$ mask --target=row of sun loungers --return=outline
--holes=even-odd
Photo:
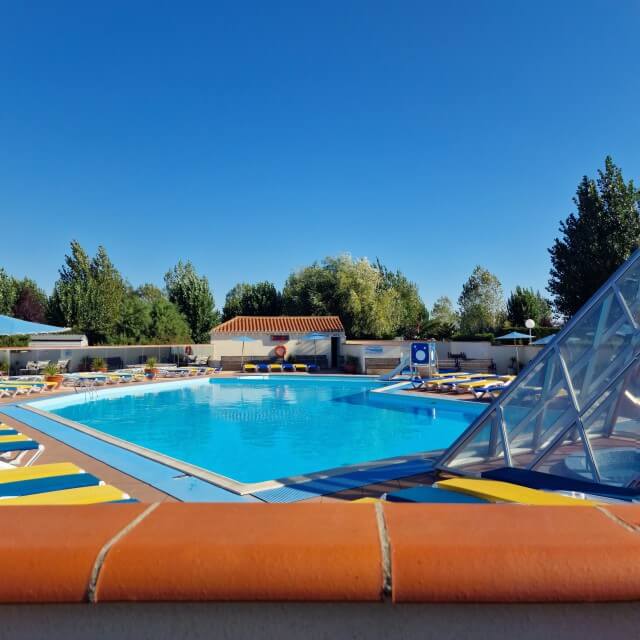
[[[461,372],[453,374],[437,374],[426,380],[418,377],[412,379],[413,389],[419,389],[460,394],[465,393],[470,393],[477,399],[496,397],[513,382],[515,376],[508,375],[502,376],[486,373],[470,373]]]
[[[44,450],[44,446],[5,424],[0,423],[0,506],[31,505],[76,505],[135,501],[130,496],[71,463],[64,463],[33,465],[33,463]],[[23,466],[19,466],[27,453],[32,453],[32,457]]]
[[[279,363],[260,363],[256,364],[252,363],[243,364],[243,371],[253,373],[257,372],[261,373],[278,372],[317,372],[319,368],[316,364],[288,363],[281,364]]]

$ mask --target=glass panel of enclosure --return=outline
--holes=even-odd
[[[486,417],[482,416],[443,457],[440,466],[457,468],[471,473],[506,465],[502,437],[503,426],[511,465],[568,476],[622,485],[640,481],[640,316],[640,252],[637,252],[615,280],[608,283],[587,303],[587,311],[570,321],[557,347],[548,346],[541,360],[515,382]]]
[[[617,282],[620,292],[636,322],[640,325],[640,260],[636,260],[618,279]]]
[[[561,430],[567,428],[575,419],[576,415],[558,356],[552,351],[527,374],[502,405],[504,423],[513,466],[528,466],[536,454],[546,447]]]
[[[575,323],[571,332],[564,337],[559,344],[560,352],[565,362],[579,407],[584,408],[611,382],[619,370],[633,358],[632,340],[634,333],[634,328],[612,289],[586,314]]]

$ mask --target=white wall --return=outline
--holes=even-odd
[[[271,341],[271,333],[246,333],[256,341],[244,343],[244,354],[245,358],[266,359],[276,357],[275,348],[280,345],[285,346],[287,350],[287,356],[294,355],[313,356],[316,352],[318,356],[325,355],[331,366],[331,337],[339,337],[342,343],[344,339],[344,334],[327,334],[328,338],[316,341],[302,340],[304,333],[288,333],[290,340],[285,342]],[[243,343],[234,340],[234,334],[220,334],[212,333],[213,358],[217,361],[223,356],[241,356]]]

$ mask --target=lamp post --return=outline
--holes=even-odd
[[[531,319],[527,319],[525,322],[525,326],[529,329],[529,344],[531,344],[532,340],[532,330],[535,326],[535,321]]]

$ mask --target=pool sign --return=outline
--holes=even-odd
[[[412,343],[411,348],[411,362],[413,365],[424,366],[435,365],[435,344],[431,343]]]

